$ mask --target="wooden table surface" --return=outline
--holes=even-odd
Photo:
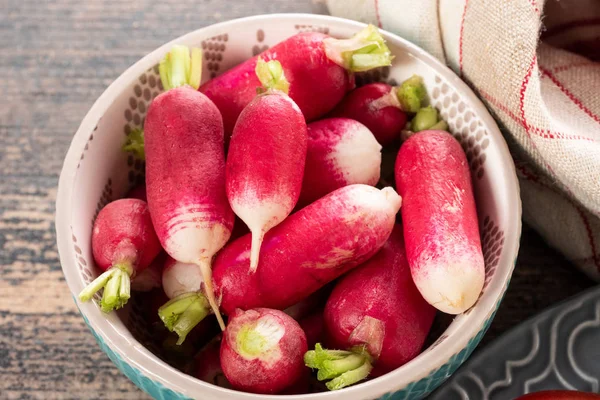
[[[63,277],[55,244],[54,205],[60,168],[73,134],[92,103],[115,78],[138,59],[165,42],[189,31],[228,19],[257,14],[281,12],[325,12],[324,4],[308,0],[161,0],[85,0],[1,0],[0,5],[0,356],[0,399],[137,399],[148,398],[114,367],[105,354],[101,352],[76,309]],[[589,287],[592,283],[575,270],[558,254],[547,246],[537,234],[525,226],[515,273],[509,291],[482,345],[542,309]]]

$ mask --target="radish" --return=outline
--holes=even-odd
[[[215,258],[213,277],[215,292],[219,294],[221,310],[229,316],[238,308],[245,309],[260,307],[284,309],[299,302],[330,282],[374,255],[385,242],[392,230],[402,200],[392,188],[377,189],[366,185],[349,185],[334,192],[301,210],[293,214],[265,235],[261,260],[255,274],[248,274],[251,242],[251,233],[227,245]],[[195,321],[208,314],[207,301],[200,292],[195,292],[198,284],[171,294],[187,292],[174,298],[158,311],[168,327],[177,324],[177,316],[193,303],[194,309],[187,313],[183,321]],[[183,322],[182,333],[190,329],[191,323]],[[193,282],[195,278],[184,278],[185,282]],[[163,273],[163,287],[167,286]]]
[[[353,90],[341,101],[329,115],[333,117],[343,117],[355,119],[365,125],[373,134],[379,143],[384,146],[389,145],[397,138],[407,122],[407,113],[414,113],[418,111],[426,98],[426,91],[421,77],[415,75],[405,81],[397,88],[384,83],[372,83]]]
[[[385,242],[392,230],[402,200],[392,188],[377,189],[370,186],[357,184],[344,187],[335,191],[292,215],[265,235],[259,265],[255,274],[247,274],[251,236],[247,235],[229,244],[217,255],[214,265],[214,278],[216,290],[220,297],[222,311],[229,315],[237,308],[246,309],[261,307],[284,309],[302,300],[317,290],[374,255]]]
[[[304,371],[303,356],[307,349],[306,336],[296,321],[281,311],[264,308],[259,308],[246,311],[237,310],[232,314],[227,328],[223,334],[220,352],[222,369],[227,379],[231,384],[233,388],[255,393],[268,394],[277,393],[290,386],[299,379]]]
[[[315,32],[298,33],[259,55],[266,61],[277,59],[283,66],[285,75],[290,83],[289,94],[299,107],[307,121],[315,120],[330,111],[343,97],[346,92],[354,88],[354,80],[352,72],[362,71],[381,66],[390,65],[392,57],[382,37],[374,26],[370,25],[349,39],[335,39],[323,34]],[[237,119],[245,106],[253,100],[260,83],[254,73],[258,57],[254,57],[200,86],[200,91],[207,95],[217,106],[223,115],[226,137],[232,132]]]
[[[397,187],[404,200],[402,215],[407,255],[413,279],[418,289],[426,300],[441,311],[451,314],[458,314],[467,310],[476,302],[483,288],[485,271],[479,233],[477,215],[468,163],[464,152],[457,140],[448,133],[441,131],[423,131],[411,136],[401,147],[395,164],[395,175]]]
[[[169,257],[165,263],[162,275],[162,286],[164,291],[167,296],[171,300],[163,305],[158,311],[160,318],[168,329],[172,332],[176,332],[178,336],[177,345],[181,345],[185,340],[190,331],[210,313],[210,306],[206,297],[198,293],[203,287],[204,279],[201,271],[196,264],[179,262]]]
[[[200,65],[201,55],[198,49],[189,50],[182,46],[175,46],[160,64],[161,79],[166,91],[155,98],[149,107],[144,126],[146,165],[146,181],[148,201],[157,235],[168,254],[179,262],[196,264],[201,270],[206,286],[206,296],[223,329],[224,325],[212,289],[211,264],[214,254],[226,244],[233,228],[234,215],[227,201],[225,190],[225,166],[222,118],[216,106],[204,95],[193,88],[197,88],[200,80]],[[179,315],[171,315],[170,319],[177,319]],[[187,83],[193,87],[182,86]]]
[[[88,285],[78,296],[81,301],[89,301],[96,292],[104,288],[101,304],[102,311],[107,312],[123,307],[130,297],[130,284],[131,278],[148,267],[161,250],[160,244],[153,227],[148,205],[144,201],[136,199],[120,199],[110,203],[101,210],[94,224],[92,232],[92,248],[93,256],[97,266],[105,272]]]
[[[329,118],[308,124],[308,147],[301,194],[299,204],[303,206],[308,204],[339,188],[352,184],[376,185],[380,177],[381,153],[381,147],[367,127],[356,121],[346,118]]]
[[[226,164],[226,189],[228,200],[235,214],[245,222],[252,234],[252,243],[250,259],[250,273],[255,272],[258,264],[260,248],[265,233],[285,219],[296,205],[301,190],[307,143],[307,130],[303,115],[298,107],[286,94],[288,85],[280,63],[275,60],[265,62],[259,57],[256,67],[256,73],[267,91],[259,95],[241,112],[233,131]]]
[[[352,350],[348,353],[319,349],[308,352],[305,358],[309,367],[319,369],[318,379],[334,379],[326,385],[331,390],[339,389],[357,382],[371,375],[377,376],[388,372],[401,366],[415,357],[420,353],[434,319],[436,310],[424,300],[413,282],[404,247],[402,226],[396,225],[385,245],[374,257],[339,280],[326,304],[324,314],[325,334],[331,347]],[[371,373],[371,363],[375,365]]]
[[[191,337],[193,342],[203,339],[208,335],[212,335],[213,326],[206,318],[210,312],[210,306],[205,296],[197,293],[205,289],[203,276],[197,265],[189,263],[182,263],[167,256],[162,273],[162,288],[169,301],[163,304],[158,310],[159,316],[169,331],[174,332],[178,335],[175,345],[179,346],[190,337],[189,333],[193,332]]]

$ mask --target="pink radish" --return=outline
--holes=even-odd
[[[79,295],[80,301],[89,301],[96,292],[104,288],[101,304],[102,311],[107,312],[123,307],[130,297],[130,284],[131,278],[148,267],[161,250],[160,244],[154,230],[148,206],[144,201],[136,199],[120,199],[110,203],[101,210],[94,224],[92,232],[92,252],[97,266],[105,271],[82,291]]]
[[[349,39],[335,39],[321,33],[313,32],[299,33],[274,46],[260,55],[265,61],[276,59],[283,65],[285,75],[290,83],[289,94],[299,107],[308,122],[316,119],[330,111],[343,97],[346,92],[354,88],[354,79],[352,73],[390,64],[392,57],[376,27],[370,25]],[[207,95],[217,106],[223,115],[226,137],[231,133],[238,117],[246,105],[254,99],[256,89],[261,84],[254,73],[258,57],[254,57],[202,85],[199,90]]]
[[[407,255],[414,281],[424,298],[441,311],[452,314],[459,314],[470,308],[478,299],[484,283],[485,271],[478,226],[476,207],[472,189],[468,162],[461,146],[449,133],[441,131],[424,131],[411,136],[401,147],[395,165],[396,184],[404,199],[402,214]]]
[[[410,268],[407,262],[401,225],[396,225],[389,239],[380,251],[372,258],[340,279],[327,302],[324,311],[325,334],[331,347],[348,350],[359,348],[358,354],[351,352],[338,360],[340,353],[320,349],[310,352],[306,357],[310,367],[319,369],[319,378],[332,379],[327,385],[332,390],[348,386],[370,375],[377,376],[388,372],[401,366],[415,357],[420,353],[434,319],[436,310],[424,300],[412,280]],[[371,373],[371,362],[375,364]],[[364,363],[360,364],[360,358]]]
[[[306,123],[300,110],[286,93],[288,84],[278,61],[273,60],[266,63],[259,57],[255,72],[266,89],[264,93],[257,96],[241,113],[233,131],[226,166],[226,187],[227,197],[234,213],[245,222],[252,234],[250,272],[255,272],[258,264],[260,248],[265,233],[285,219],[295,207],[301,190],[307,143]]]
[[[222,311],[229,316],[238,308],[245,309],[260,307],[284,309],[301,301],[330,282],[374,255],[385,242],[392,230],[402,200],[392,188],[377,189],[366,185],[351,185],[337,190],[316,202],[293,214],[265,235],[259,266],[255,274],[248,274],[251,242],[251,233],[227,245],[215,258],[213,277],[215,291],[219,296]],[[158,312],[163,320],[169,321],[182,310],[194,302],[194,316],[209,313],[204,296],[200,292],[175,297]]]
[[[355,119],[370,129],[379,143],[385,146],[391,143],[397,138],[406,124],[407,118],[406,112],[417,113],[426,97],[426,91],[421,78],[415,75],[402,83],[399,87],[393,87],[384,83],[372,83],[353,90],[341,101],[329,115],[333,117],[343,117]]]
[[[308,147],[301,194],[299,204],[305,206],[339,188],[352,184],[376,185],[380,176],[381,154],[381,146],[370,131],[362,124],[349,118],[329,118],[308,124]]]
[[[221,298],[221,308],[228,316],[237,308],[246,309],[261,307],[284,309],[300,301],[328,283],[371,257],[384,244],[391,232],[395,221],[395,216],[401,205],[401,199],[392,188],[378,189],[365,185],[350,185],[335,191],[292,215],[265,235],[259,265],[255,274],[247,274],[251,237],[247,235],[227,245],[216,257],[214,265],[214,275],[215,289]]]
[[[167,297],[171,300],[159,308],[158,313],[167,328],[178,335],[177,345],[182,344],[191,330],[210,313],[210,307],[206,297],[198,293],[203,287],[204,279],[201,271],[196,264],[179,262],[169,257],[165,263],[162,275],[162,287]]]
[[[258,308],[245,311],[237,310],[232,314],[227,328],[223,334],[220,353],[222,369],[227,379],[234,388],[249,392],[265,394],[277,393],[290,386],[299,379],[304,371],[303,356],[307,349],[306,336],[296,321],[281,311],[263,308]]]
[[[201,269],[206,287],[206,296],[217,317],[222,328],[225,328],[212,290],[211,265],[213,256],[228,241],[233,227],[234,215],[227,201],[225,190],[225,166],[222,118],[216,106],[203,94],[183,84],[190,83],[197,88],[199,81],[198,50],[193,48],[191,60],[189,50],[182,46],[175,46],[160,65],[161,80],[167,91],[156,97],[150,105],[145,122],[146,181],[148,201],[157,235],[168,254],[179,262],[196,264]],[[177,319],[179,315],[172,315],[171,319]]]

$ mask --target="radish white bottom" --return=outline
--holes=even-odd
[[[412,275],[417,287],[424,298],[432,305],[441,311],[450,314],[459,314],[467,310],[475,304],[483,288],[485,273],[483,267],[479,268],[471,259],[460,261],[455,260],[451,263],[441,264],[438,260],[434,263],[421,263],[418,271]]]

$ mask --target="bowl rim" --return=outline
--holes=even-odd
[[[358,29],[365,27],[364,23],[332,16],[303,13],[266,14],[234,19],[206,26],[185,34],[157,48],[132,65],[116,79],[109,86],[94,103],[83,119],[72,140],[61,171],[57,194],[55,223],[57,242],[62,269],[75,302],[80,312],[89,323],[89,327],[120,357],[147,377],[183,395],[192,397],[199,395],[215,398],[262,399],[266,398],[281,399],[284,395],[259,395],[222,388],[205,382],[179,371],[159,359],[138,342],[122,335],[113,323],[118,317],[112,313],[108,315],[101,313],[95,302],[81,303],[76,294],[84,287],[74,275],[76,269],[73,264],[75,254],[68,240],[72,235],[70,225],[73,196],[73,186],[78,171],[77,164],[91,132],[122,90],[138,78],[140,74],[156,65],[173,44],[196,40],[226,27],[230,29],[251,22],[263,21],[269,23],[280,20],[289,20],[301,23],[330,23]],[[473,108],[477,116],[483,120],[498,144],[498,152],[504,164],[503,173],[508,184],[506,188],[508,203],[502,205],[516,213],[514,225],[509,223],[505,231],[505,249],[496,269],[503,271],[502,283],[488,289],[494,292],[475,306],[477,311],[471,314],[472,322],[459,327],[454,342],[446,341],[426,354],[422,354],[407,364],[383,376],[344,389],[345,398],[371,398],[395,391],[411,383],[422,379],[446,363],[453,356],[466,347],[471,339],[480,331],[499,304],[510,280],[519,248],[521,229],[521,207],[520,192],[514,164],[506,143],[495,121],[481,101],[468,86],[449,68],[424,50],[393,33],[380,29],[386,40],[391,41],[426,64],[451,83]],[[285,398],[306,400],[329,399],[338,396],[338,391],[297,395],[286,395]]]

